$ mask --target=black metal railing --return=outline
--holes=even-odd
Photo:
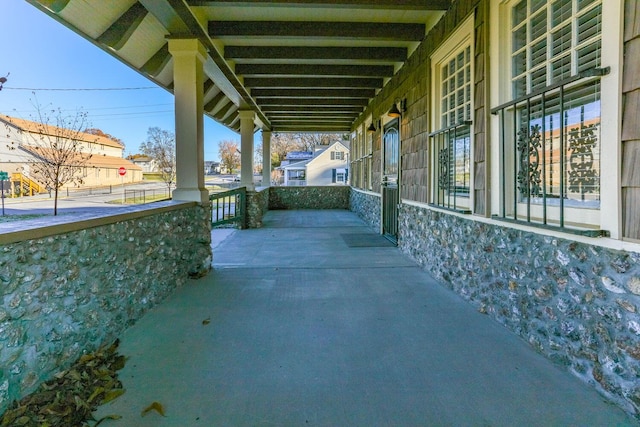
[[[68,187],[64,188],[67,197],[76,196],[85,196],[98,195],[113,194],[113,185],[107,186],[85,187],[70,188]]]
[[[605,235],[593,221],[582,218],[578,211],[573,212],[573,217],[567,218],[568,209],[599,209],[600,199],[600,76],[607,74],[608,69],[592,69],[491,109],[491,113],[500,117],[500,159],[501,211],[497,218],[590,235]]]
[[[212,227],[233,223],[237,223],[240,227],[244,227],[246,220],[246,187],[243,187],[223,192],[211,194],[209,198],[212,205],[212,217],[211,219]]]
[[[124,203],[129,204],[143,204],[162,200],[171,199],[171,194],[169,188],[165,187],[166,188],[146,189],[133,189],[125,190],[124,195]]]
[[[470,141],[471,121],[465,121],[459,124],[438,130],[430,134],[431,142],[431,151],[434,156],[434,187],[432,205],[465,213],[470,213],[469,205],[470,201]]]

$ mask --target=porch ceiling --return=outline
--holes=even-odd
[[[33,4],[169,91],[173,88],[172,59],[168,49],[167,38],[192,37],[199,38],[209,52],[205,67],[206,79],[204,87],[205,114],[236,132],[240,129],[239,110],[250,109],[257,113],[256,127],[281,132],[329,131],[349,132],[354,121],[384,85],[401,67],[426,34],[450,5],[449,0],[121,0],[26,0]]]

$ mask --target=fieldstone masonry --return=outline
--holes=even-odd
[[[371,193],[363,192],[356,189],[352,189],[350,197],[350,210],[354,211],[361,218],[376,231],[381,230],[381,199],[379,195],[375,195]]]
[[[435,277],[486,313],[518,334],[539,352],[567,368],[640,418],[640,254],[612,250],[601,247],[485,223],[402,203],[399,215],[399,247]]]
[[[269,196],[269,209],[349,209],[350,187],[346,186],[303,186],[299,187],[291,186],[284,186],[282,187],[270,187]]]
[[[190,276],[197,277],[209,271],[211,263],[210,232],[210,208],[189,204],[184,207],[158,211],[151,210],[143,216],[134,219],[118,220],[118,216],[106,218],[100,226],[2,245],[0,252],[0,414],[4,411],[10,402],[27,394],[54,373],[66,368],[84,353],[97,349],[101,344],[110,342],[151,308],[184,284]]]
[[[262,221],[264,214],[268,211],[269,197],[269,188],[264,188],[264,189],[253,191],[248,191],[246,205],[247,212],[245,228],[262,228]]]

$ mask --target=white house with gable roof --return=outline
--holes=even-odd
[[[316,146],[312,158],[286,164],[276,169],[283,171],[284,178],[283,185],[288,186],[306,186],[347,185],[349,177],[349,148],[340,142],[336,142],[328,146]]]

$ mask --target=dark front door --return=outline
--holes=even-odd
[[[383,206],[382,213],[383,234],[390,240],[397,244],[398,228],[398,213],[399,193],[398,189],[399,171],[399,120],[396,119],[384,126],[383,145],[383,153],[382,202]]]

